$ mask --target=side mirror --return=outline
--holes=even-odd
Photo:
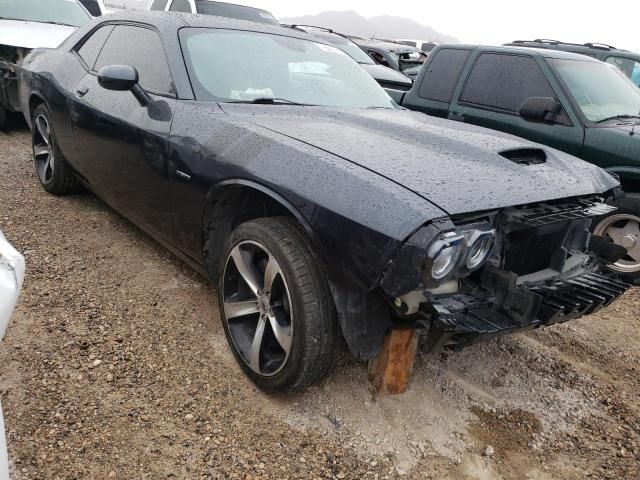
[[[552,123],[556,120],[556,116],[562,111],[562,106],[557,100],[551,97],[530,97],[525,100],[520,108],[519,113],[521,117],[528,121],[537,122],[547,122]]]
[[[101,68],[98,73],[98,81],[101,86],[107,90],[120,91],[126,91],[131,90],[134,86],[138,84],[139,78],[137,70],[133,67],[126,65],[109,65]]]
[[[141,106],[147,106],[154,102],[139,84],[139,76],[137,71],[134,67],[126,65],[109,65],[101,68],[98,72],[98,82],[104,89],[115,91],[131,91],[138,101]]]

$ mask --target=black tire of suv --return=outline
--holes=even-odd
[[[39,115],[43,115],[47,121],[50,132],[50,140],[54,153],[55,160],[51,181],[44,183],[37,173],[37,165],[35,151],[33,151],[34,165],[36,168],[36,174],[42,186],[48,193],[61,196],[81,192],[83,187],[70,166],[65,159],[57,144],[54,128],[52,124],[50,114],[46,105],[40,104],[35,109],[32,116],[32,148],[35,143],[36,128],[35,121]]]
[[[273,217],[249,221],[237,227],[230,236],[220,256],[218,287],[218,299],[222,324],[229,344],[236,359],[246,375],[260,388],[268,393],[298,391],[321,381],[334,367],[339,349],[339,328],[334,304],[321,263],[304,231],[294,220],[283,217]],[[299,312],[290,319],[293,326],[292,344],[289,356],[279,373],[272,376],[264,376],[251,369],[234,345],[224,312],[223,299],[226,262],[233,248],[245,241],[254,241],[264,245],[277,262],[290,292],[293,312]]]
[[[640,218],[640,193],[630,192],[626,192],[624,197],[614,202],[614,205],[619,209],[611,215],[622,214],[629,214]],[[613,270],[626,280],[636,285],[640,285],[640,272],[630,273],[624,273]],[[592,229],[595,229],[598,224],[604,220],[607,216],[603,216],[597,218],[592,225]]]
[[[1,131],[5,130],[8,124],[8,113],[5,107],[1,104],[0,105],[0,131]]]

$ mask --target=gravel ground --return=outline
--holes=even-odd
[[[303,394],[284,397],[267,396],[256,390],[236,366],[224,338],[211,285],[90,194],[61,198],[48,195],[38,186],[30,158],[29,133],[21,127],[0,136],[0,228],[27,259],[27,276],[21,300],[0,350],[0,383],[13,479],[158,479],[162,478],[269,479],[357,478],[510,479],[639,479],[640,471],[640,291],[634,290],[603,313],[569,324],[489,342],[456,354],[420,356],[409,391],[403,396],[376,398],[369,387],[364,364],[345,360],[327,381]]]

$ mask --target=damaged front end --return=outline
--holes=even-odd
[[[0,108],[4,108],[8,111],[20,111],[18,92],[18,80],[17,69],[23,62],[30,49],[6,45],[0,45]]]
[[[381,282],[382,289],[392,301],[398,323],[409,323],[420,332],[422,351],[440,351],[446,349],[459,349],[489,337],[563,322],[593,313],[607,306],[631,287],[603,268],[614,259],[623,257],[626,251],[603,238],[591,235],[589,228],[594,218],[616,210],[600,197],[592,196],[505,209],[500,211],[433,222],[416,232],[403,246],[387,268]]]

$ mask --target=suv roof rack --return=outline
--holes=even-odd
[[[533,40],[517,40],[511,43],[516,44],[539,43],[553,45],[568,45],[578,47],[584,47],[605,50],[618,50],[617,48],[611,45],[596,42],[592,42],[581,44],[566,42],[550,39],[537,39]]]
[[[592,48],[594,48],[608,50],[616,50],[617,48],[613,46],[606,44],[594,42],[588,42],[590,43],[586,43],[583,45]]]

